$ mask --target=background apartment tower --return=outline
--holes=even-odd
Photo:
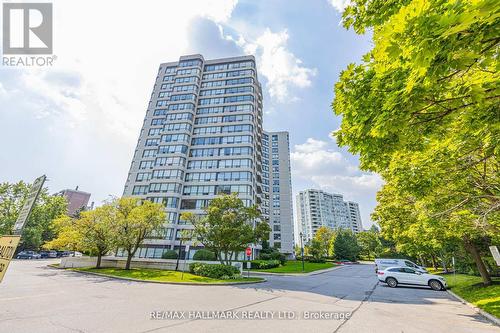
[[[292,196],[289,140],[289,133],[284,131],[278,132],[268,132],[264,131],[262,143],[262,180],[263,196],[262,211],[272,230],[269,241],[270,245],[279,248],[282,253],[293,255],[294,244]]]
[[[59,192],[56,195],[65,197],[68,203],[68,208],[67,208],[69,216],[75,216],[79,212],[87,208],[88,203],[91,196],[89,192],[79,191],[78,186],[74,189],[66,189]]]
[[[138,256],[159,258],[165,250],[178,248],[182,230],[193,228],[180,219],[180,213],[187,212],[202,214],[211,199],[222,193],[237,193],[247,206],[261,203],[262,190],[261,185],[262,103],[261,85],[258,80],[254,56],[246,56],[213,60],[206,60],[200,55],[181,56],[179,61],[166,63],[160,65],[147,111],[130,168],[124,191],[125,196],[138,196],[164,205],[167,212],[167,220],[163,231],[153,239],[146,240],[146,246],[139,251]],[[197,249],[192,247],[189,256]]]
[[[354,202],[345,202],[342,195],[338,194],[333,194],[327,193],[321,190],[308,189],[297,194],[297,214],[298,230],[302,232],[304,240],[308,241],[313,238],[315,233],[320,227],[325,226],[333,229],[338,228],[343,228],[350,229],[356,232],[362,231],[362,224],[358,204]]]

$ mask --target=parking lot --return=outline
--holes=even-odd
[[[393,289],[378,283],[373,265],[359,265],[345,266],[322,274],[307,276],[267,276],[268,281],[260,284],[232,286],[185,286],[123,281],[50,268],[45,265],[59,261],[53,260],[13,260],[0,289],[0,332],[189,332],[193,331],[202,332],[372,332],[500,332],[499,328],[491,324],[471,308],[455,300],[446,292],[417,287],[400,287]],[[153,313],[164,313],[168,311],[199,312],[226,311],[263,314],[258,318],[216,320],[209,318],[152,318]],[[312,314],[338,313],[337,318],[312,317]],[[266,314],[274,313],[275,317],[262,317]]]

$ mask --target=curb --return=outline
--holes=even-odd
[[[472,308],[478,313],[490,321],[495,325],[500,326],[500,319],[493,315],[488,313],[485,311],[476,306],[462,298],[450,290],[445,290],[453,297],[463,304],[467,305]]]
[[[179,285],[202,286],[217,286],[240,285],[253,284],[267,282],[266,278],[261,278],[264,279],[260,281],[244,282],[239,282],[217,283],[203,283],[181,282],[172,282],[149,280],[143,280],[131,278],[114,276],[93,272],[81,271],[69,268],[56,267],[48,265],[50,267],[56,269],[68,270],[68,271],[91,275],[99,276],[113,279],[144,283],[166,284],[175,285]]]
[[[275,273],[271,272],[255,271],[250,270],[250,275],[254,274],[257,275],[281,276],[308,276],[317,275],[329,272],[338,269],[345,267],[344,265],[339,265],[334,267],[326,269],[311,272],[307,273]]]

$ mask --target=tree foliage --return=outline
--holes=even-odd
[[[132,197],[124,197],[116,200],[112,203],[114,214],[113,212],[114,224],[116,227],[116,246],[127,252],[127,259],[125,269],[130,269],[131,260],[143,242],[150,234],[157,233],[165,221],[166,217],[163,205],[146,200],[142,201],[138,198]]]
[[[339,145],[347,145],[352,153],[359,154],[362,169],[381,173],[386,184],[378,196],[379,203],[374,216],[385,235],[397,242],[398,246],[416,253],[439,251],[446,243],[459,240],[475,260],[485,283],[491,282],[476,250],[483,240],[500,235],[500,166],[498,160],[500,133],[500,96],[498,63],[500,14],[500,2],[492,0],[463,1],[449,0],[429,1],[419,0],[409,1],[353,0],[344,13],[344,26],[360,33],[373,29],[374,46],[359,65],[350,64],[335,87],[334,113],[343,117],[341,128],[335,134]]]
[[[337,229],[335,235],[333,243],[334,254],[336,259],[341,260],[345,260],[356,261],[361,249],[357,241],[356,235],[351,230],[347,229]]]
[[[331,249],[331,246],[332,238],[334,238],[334,230],[328,227],[324,226],[321,226],[316,232],[314,236],[314,239],[318,241],[318,246],[320,246],[320,255],[324,257],[328,256],[332,253],[333,249]]]
[[[50,227],[51,221],[67,214],[67,203],[64,197],[49,195],[47,188],[43,188],[35,204],[28,220],[23,230],[21,242],[18,248],[20,250],[37,250],[47,241],[54,237],[54,233]],[[31,185],[25,183],[22,181],[15,183],[0,183],[0,234],[11,234],[13,226],[28,195]]]
[[[382,251],[382,244],[380,240],[380,236],[378,231],[370,230],[361,232],[356,235],[357,239],[360,249],[360,254],[365,256],[369,259],[374,258]]]
[[[194,225],[194,236],[208,249],[214,252],[221,263],[229,264],[235,254],[244,250],[248,245],[257,243],[263,240],[267,240],[269,236],[270,228],[266,222],[255,222],[261,216],[256,206],[250,207],[245,207],[241,199],[234,195],[222,195],[212,200],[209,206],[205,208],[206,215],[202,216],[198,216],[191,213],[186,213],[182,215],[183,219],[190,222]]]
[[[114,218],[113,206],[109,203],[90,211],[82,211],[77,218],[72,218],[66,217],[55,219],[52,223],[52,228],[58,237],[44,244],[44,248],[49,249],[61,249],[88,252],[97,256],[96,268],[100,268],[102,256],[106,255],[116,244],[116,226]]]

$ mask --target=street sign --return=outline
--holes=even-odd
[[[491,252],[494,259],[498,267],[499,265],[500,267],[500,253],[497,246],[489,246],[490,252]]]
[[[246,254],[247,256],[251,256],[252,252],[252,249],[249,247],[247,247],[246,250]]]
[[[11,260],[14,254],[18,244],[20,240],[20,235],[11,235],[9,236],[0,236],[0,282],[2,281]]]
[[[37,178],[32,185],[30,191],[26,200],[23,206],[15,223],[14,228],[14,234],[20,235],[23,228],[25,224],[28,219],[32,209],[41,190],[46,179],[46,175],[44,175]]]

